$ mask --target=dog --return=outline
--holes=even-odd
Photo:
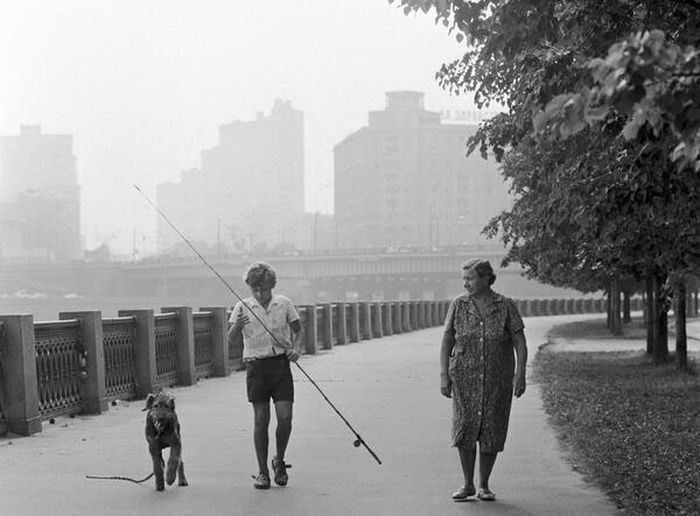
[[[184,465],[182,458],[182,447],[180,426],[175,409],[175,401],[172,395],[162,392],[158,394],[149,394],[146,400],[146,405],[143,411],[148,411],[146,419],[145,433],[153,465],[153,473],[155,477],[156,490],[161,491],[165,489],[164,480],[169,485],[173,485],[177,473],[179,486],[187,486],[188,482],[185,476]],[[164,462],[161,453],[162,449],[170,447],[170,452],[164,479]]]

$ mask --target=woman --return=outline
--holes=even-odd
[[[498,294],[491,289],[496,277],[488,260],[471,259],[462,266],[464,284],[467,294],[459,296],[451,303],[446,319],[440,357],[442,395],[453,399],[453,417],[452,434],[453,446],[458,448],[465,484],[451,496],[456,501],[463,501],[475,495],[483,501],[495,501],[495,494],[490,490],[489,479],[498,453],[504,449],[513,392],[517,398],[525,392],[527,352],[523,321],[513,301]],[[479,445],[480,484],[477,492],[473,481],[477,441]],[[517,352],[517,366],[515,363],[513,349]]]

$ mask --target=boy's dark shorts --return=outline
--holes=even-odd
[[[251,361],[246,363],[246,380],[248,401],[252,403],[261,402],[269,402],[270,397],[275,401],[294,401],[294,391],[293,380],[289,361],[285,354]]]

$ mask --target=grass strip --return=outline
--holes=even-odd
[[[545,347],[536,354],[534,366],[535,377],[541,383],[545,408],[568,454],[572,467],[582,473],[586,479],[600,486],[613,502],[627,514],[700,514],[700,379],[698,375],[678,372],[673,363],[655,367],[644,354],[626,352],[622,353],[552,352]]]

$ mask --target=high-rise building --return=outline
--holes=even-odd
[[[73,153],[72,136],[43,134],[39,125],[22,125],[19,135],[0,136],[0,226],[0,256],[4,259],[28,259],[54,261],[64,261],[81,257],[80,218],[80,190],[77,180],[76,159]]]
[[[424,93],[412,91],[399,91],[386,93],[386,109],[369,112],[369,124],[349,135],[334,147],[335,213],[338,248],[397,248],[410,247],[427,248],[480,245],[488,242],[480,232],[490,218],[507,208],[510,202],[506,187],[494,162],[484,160],[478,155],[466,156],[466,141],[477,129],[476,125],[442,123],[440,113],[428,111],[424,108]]]
[[[220,127],[218,145],[201,152],[201,169],[182,172],[179,182],[160,184],[157,191],[158,202],[184,232],[191,238],[213,246],[218,243],[229,249],[248,249],[262,243],[271,248],[283,243],[295,243],[299,237],[299,223],[304,212],[303,113],[293,107],[289,101],[276,100],[269,116],[259,113],[254,121],[236,121]],[[158,237],[158,251],[165,252],[179,241],[170,228],[159,220]]]

